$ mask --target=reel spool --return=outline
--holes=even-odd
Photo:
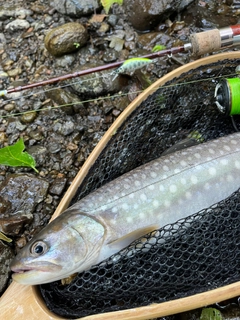
[[[227,115],[231,116],[240,114],[240,79],[238,78],[225,78],[220,81],[216,86],[215,90],[214,97],[216,100],[215,102],[217,106],[219,111],[224,114]]]

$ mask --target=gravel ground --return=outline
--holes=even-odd
[[[163,75],[183,64],[195,59],[187,54],[179,54],[171,58],[165,57],[130,76],[121,76],[112,81],[108,71],[52,85],[6,95],[0,99],[0,147],[14,144],[21,136],[24,140],[27,150],[35,159],[39,174],[28,168],[17,168],[0,166],[0,230],[14,241],[10,245],[0,241],[1,262],[0,283],[0,293],[4,292],[10,281],[9,262],[19,249],[48,222],[64,193],[90,153],[111,124],[136,96],[136,91],[140,91]],[[155,24],[143,26],[144,30],[137,31],[133,26],[137,23],[127,0],[122,8],[115,4],[107,17],[97,1],[91,1],[96,5],[81,13],[64,14],[57,4],[62,1],[10,1],[4,2],[0,0],[0,90],[48,79],[79,70],[150,53],[152,48],[159,43],[169,47],[180,45],[187,41],[189,34],[211,28],[227,26],[238,22],[238,1],[193,1],[188,8],[182,11],[160,16]],[[82,26],[79,30],[71,25],[49,34],[50,31],[68,23],[78,23]],[[67,32],[79,35],[76,39],[72,38],[70,48],[64,36]],[[99,100],[93,98],[107,97]],[[59,42],[54,42],[57,36]],[[95,10],[98,15],[93,16]]]

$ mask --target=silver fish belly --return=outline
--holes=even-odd
[[[208,207],[225,198],[240,187],[240,132],[186,149],[162,157],[127,173],[93,192],[75,204],[47,226],[26,245],[11,264],[14,273],[13,279],[24,284],[35,284],[49,282],[65,277],[75,272],[89,269],[92,265],[100,262],[114,253],[125,247],[134,240],[150,231],[188,216]]]

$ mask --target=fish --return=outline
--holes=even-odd
[[[65,278],[72,274],[90,269],[94,265],[100,263],[115,253],[130,245],[133,241],[150,232],[198,212],[228,197],[240,187],[240,132],[229,135],[168,154],[141,166],[117,178],[94,191],[67,209],[44,228],[20,251],[11,263],[12,276],[14,280],[25,285],[33,285],[51,282]]]
[[[132,58],[125,61],[124,62],[118,69],[113,72],[114,77],[113,77],[112,81],[120,74],[122,74],[132,72],[145,66],[153,62],[154,61],[148,58]]]

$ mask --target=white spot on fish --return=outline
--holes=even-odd
[[[145,217],[145,214],[142,212],[139,213],[139,217],[142,221]]]
[[[117,213],[118,212],[118,208],[117,207],[113,207],[112,209],[112,213]]]
[[[126,218],[126,219],[128,223],[132,223],[133,222],[133,218],[129,216]]]
[[[128,190],[130,188],[130,184],[125,184],[123,185],[124,189]]]
[[[171,206],[171,202],[169,200],[165,200],[164,202],[164,206],[167,208],[169,208]]]
[[[187,182],[185,178],[181,178],[180,182],[181,182],[182,185],[186,185]]]
[[[207,183],[205,183],[204,188],[205,190],[209,190],[210,189],[210,185],[207,181]]]
[[[139,207],[139,206],[136,202],[133,206],[133,207],[136,211]]]
[[[226,151],[230,151],[231,149],[228,145],[224,145],[223,147]]]
[[[150,176],[153,178],[157,178],[157,176],[158,176],[156,172],[152,171],[151,173],[150,171]]]
[[[187,162],[183,160],[181,160],[180,163],[180,165],[184,167],[187,166]]]
[[[228,174],[230,175],[227,175],[227,180],[228,182],[232,182],[234,180],[232,175]]]
[[[233,140],[230,141],[230,143],[236,145],[238,142],[237,141],[233,139]]]
[[[149,185],[147,188],[152,191],[156,188],[155,187],[152,183],[152,185]]]
[[[177,174],[182,171],[178,168],[176,168],[175,170],[174,168],[174,173]]]
[[[217,172],[215,168],[214,167],[210,167],[208,171],[211,176],[217,175],[216,174]]]
[[[129,209],[129,205],[127,203],[123,203],[122,206],[123,211],[124,210],[128,210]]]
[[[201,157],[202,156],[198,153],[195,153],[194,156],[195,158],[200,159]]]
[[[190,181],[194,184],[197,184],[198,183],[198,179],[197,176],[193,175],[192,175],[190,179],[192,180]]]
[[[191,199],[192,197],[192,196],[191,192],[187,191],[185,194],[186,199]]]
[[[166,165],[164,165],[163,168],[164,171],[169,171],[169,167]]]
[[[211,154],[215,154],[215,150],[211,149],[208,149],[209,153]]]
[[[123,197],[127,194],[125,192],[121,192],[121,196]]]
[[[143,193],[140,195],[140,199],[143,201],[146,201],[147,200],[147,196]]]
[[[134,183],[136,187],[140,187],[141,185],[140,181],[136,180],[135,181]]]
[[[240,163],[237,159],[235,162],[235,168],[240,169]]]
[[[136,196],[135,195],[134,193],[130,193],[129,196],[130,199],[132,199]]]
[[[170,185],[169,190],[171,193],[176,193],[177,191],[177,186],[175,185]]]
[[[159,185],[159,191],[163,192],[165,189],[166,188],[162,185]]]
[[[225,166],[229,165],[228,164],[228,160],[226,159],[222,159],[220,160],[220,164],[221,164]]]
[[[183,204],[183,199],[180,198],[178,201],[178,204],[181,205]]]
[[[155,208],[157,208],[159,205],[159,201],[158,200],[154,200],[153,203],[152,203]]]

